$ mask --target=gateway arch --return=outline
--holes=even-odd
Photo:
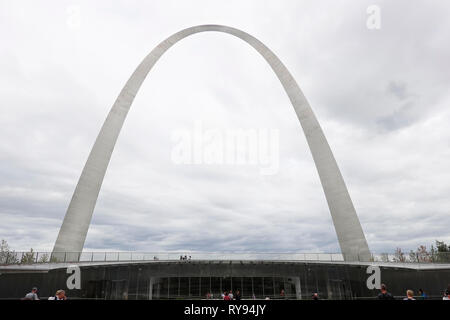
[[[121,91],[110,111],[98,135],[84,167],[61,226],[53,251],[54,256],[67,252],[77,253],[82,251],[87,233],[98,196],[112,153],[122,126],[133,101],[139,89],[149,72],[158,60],[169,48],[182,39],[197,33],[209,31],[223,32],[238,37],[253,47],[258,53],[262,55],[279,79],[287,94],[303,129],[317,169],[330,211],[341,250],[345,261],[370,261],[370,252],[362,228],[344,181],[332,152],[321,128],[310,106],[295,80],[289,71],[274,53],[258,39],[240,30],[231,27],[219,25],[200,25],[181,30],[163,41],[148,54],[135,70]]]

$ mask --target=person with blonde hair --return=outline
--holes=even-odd
[[[408,290],[406,291],[407,297],[402,300],[417,300],[414,297],[414,292],[412,290]]]
[[[57,290],[55,294],[55,296],[49,297],[48,300],[65,300],[68,298],[65,295],[65,291],[63,290]]]

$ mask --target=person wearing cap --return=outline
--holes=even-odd
[[[38,290],[37,287],[33,287],[30,293],[26,294],[25,298],[23,299],[26,300],[39,300],[37,293]]]

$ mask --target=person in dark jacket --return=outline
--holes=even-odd
[[[381,291],[378,295],[378,299],[381,300],[394,300],[394,298],[387,290],[387,288],[385,284],[381,284],[381,288],[380,291]]]

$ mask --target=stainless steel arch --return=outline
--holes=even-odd
[[[94,209],[105,173],[118,136],[131,105],[140,87],[150,70],[166,50],[183,38],[200,32],[211,31],[223,32],[236,36],[249,44],[265,58],[281,82],[293,106],[305,134],[323,187],[342,252],[346,261],[363,260],[367,262],[370,258],[370,252],[361,226],[344,181],[324,134],[314,114],[301,90],[288,70],[273,52],[261,42],[252,36],[238,29],[219,25],[201,25],[188,28],[174,34],[162,42],[150,52],[136,69],[123,88],[108,115],[98,135],[81,175],[68,208],[53,250],[55,257],[62,252],[81,252],[83,247]]]

